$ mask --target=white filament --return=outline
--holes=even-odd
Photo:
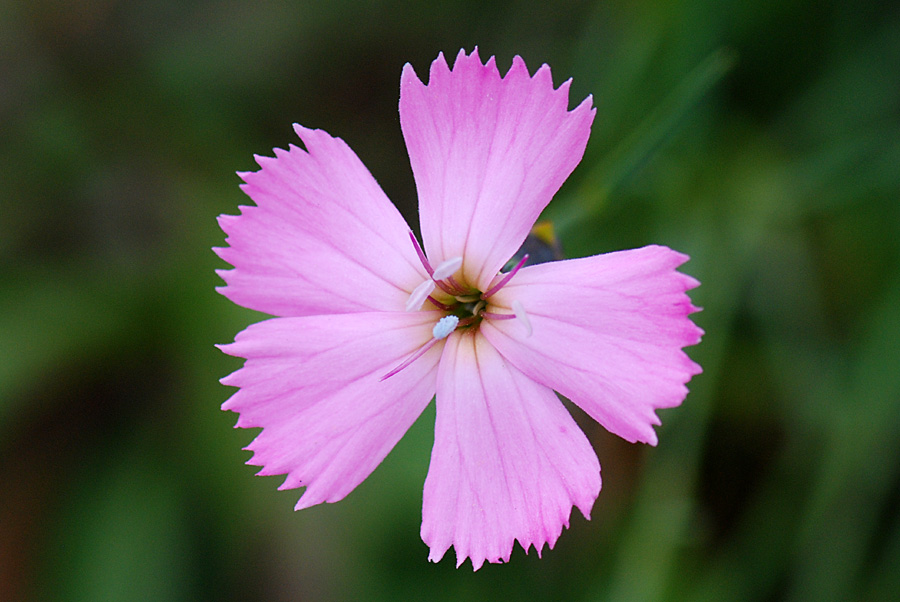
[[[440,319],[435,325],[433,329],[433,336],[436,341],[447,337],[455,330],[460,319],[454,315],[447,315]]]

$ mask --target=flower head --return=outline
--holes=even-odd
[[[698,342],[702,333],[687,316],[695,310],[685,292],[698,283],[675,269],[688,258],[661,245],[533,266],[521,261],[505,274],[500,270],[516,254],[543,209],[583,156],[595,111],[590,97],[569,111],[567,81],[555,90],[546,64],[532,76],[519,56],[502,78],[492,58],[484,65],[476,52],[459,54],[451,70],[442,54],[433,62],[426,86],[407,63],[401,78],[400,117],[418,192],[423,248],[358,158],[341,139],[295,125],[305,148],[275,149],[275,158],[257,157],[260,171],[240,174],[254,206],[241,207],[241,215],[219,217],[229,246],[215,251],[235,268],[220,273],[227,285],[219,290],[235,303],[279,317],[250,326],[222,350],[246,359],[244,366],[221,382],[240,388],[222,407],[240,413],[237,427],[264,429],[248,447],[262,475],[287,474],[281,489],[306,487],[296,509],[343,499],[376,468],[432,399],[436,397],[435,441],[424,489],[422,535],[435,562],[453,545],[459,565],[468,557],[476,570],[485,562],[507,561],[516,540],[527,550],[555,544],[575,505],[587,518],[601,487],[599,463],[590,445],[555,393],[563,394],[610,431],[632,442],[656,443],[656,409],[679,405],[687,393],[685,383],[701,370],[681,349]]]

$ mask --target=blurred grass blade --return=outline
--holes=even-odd
[[[639,126],[608,155],[596,163],[579,187],[575,195],[580,201],[573,206],[566,206],[555,219],[560,231],[564,232],[569,226],[594,214],[600,210],[614,188],[642,166],[659,146],[670,136],[685,117],[716,84],[731,70],[737,58],[730,49],[720,48],[711,54],[701,63],[641,122]]]

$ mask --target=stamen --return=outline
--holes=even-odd
[[[448,285],[443,279],[434,281],[436,286],[449,295],[455,296],[461,292],[457,290]]]
[[[481,317],[492,320],[505,320],[514,319],[517,317],[512,314],[498,314],[490,312],[481,312]]]
[[[526,253],[523,257],[510,272],[506,273],[502,279],[495,285],[481,295],[481,298],[485,300],[497,292],[508,283],[511,278],[518,272],[521,267],[525,264],[529,257]]]
[[[434,270],[431,276],[435,281],[444,280],[452,276],[461,266],[463,262],[463,258],[461,257],[455,257],[444,261]]]
[[[430,278],[435,281],[436,286],[448,294],[453,295],[461,294],[462,289],[456,284],[449,286],[441,280],[446,277],[440,274],[436,275],[436,270],[432,268],[424,252],[418,242],[414,234],[410,230],[409,236],[415,248],[417,255]],[[460,257],[443,262],[438,268],[438,270],[447,269],[454,264],[449,262],[459,261],[459,265],[449,274],[452,275],[461,266],[462,258]],[[455,282],[451,277],[451,282]]]
[[[456,328],[459,322],[459,318],[454,315],[448,315],[440,319],[433,328],[433,337],[437,340],[445,338],[451,334]]]
[[[513,314],[500,314],[482,311],[480,315],[485,319],[496,320],[503,320],[518,319],[522,324],[526,332],[526,337],[530,337],[533,333],[533,329],[527,314],[522,303],[515,299],[512,303]]]
[[[466,289],[451,275],[447,277],[447,282],[460,293],[461,293]]]
[[[457,295],[456,298],[458,302],[465,303],[474,303],[483,299],[479,295],[475,294],[476,295]]]
[[[526,337],[530,337],[533,333],[533,329],[524,307],[519,300],[513,300],[511,306],[515,316],[515,318],[519,320],[525,328],[526,332]]]
[[[435,287],[435,282],[429,279],[424,281],[414,289],[407,301],[405,307],[406,312],[420,310],[426,299],[429,299],[431,293]]]
[[[426,300],[431,303],[436,307],[444,311],[450,311],[454,309],[454,306],[445,304],[438,301],[433,297],[429,295]]]
[[[437,343],[439,339],[433,338],[431,340],[420,348],[404,361],[381,378],[380,381],[383,381],[398,373],[407,367],[433,347]]]
[[[425,268],[429,276],[432,277],[434,272],[414,234],[410,230],[409,236],[413,244],[419,258],[421,262]]]
[[[428,351],[439,341],[449,336],[456,328],[460,321],[458,317],[454,315],[449,315],[442,318],[437,322],[433,328],[433,338],[379,380],[383,381],[398,373],[410,365]]]

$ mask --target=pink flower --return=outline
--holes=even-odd
[[[484,65],[476,52],[460,52],[451,71],[442,54],[433,62],[427,86],[407,63],[401,78],[400,118],[419,195],[424,254],[406,223],[347,144],[321,131],[294,126],[306,148],[275,149],[275,158],[257,157],[261,171],[242,174],[244,190],[256,204],[219,220],[230,246],[215,250],[235,268],[219,272],[227,284],[220,292],[236,303],[277,317],[248,327],[223,351],[246,359],[244,366],[221,382],[240,388],[222,407],[240,413],[237,427],[264,429],[249,446],[260,475],[287,474],[281,489],[307,487],[295,508],[342,500],[378,465],[436,395],[435,441],[424,489],[422,536],[435,562],[453,545],[459,565],[470,557],[474,566],[508,560],[516,539],[526,551],[555,545],[575,505],[587,518],[601,487],[599,462],[589,443],[554,392],[564,395],[610,431],[632,442],[657,443],[655,410],[679,405],[687,393],[685,383],[701,369],[680,350],[699,341],[702,332],[687,316],[695,310],[685,292],[699,283],[675,270],[688,257],[660,246],[516,268],[502,275],[499,271],[521,246],[538,216],[583,156],[595,110],[590,97],[568,111],[568,81],[555,90],[546,64],[532,76],[519,56],[502,79],[492,58]]]

